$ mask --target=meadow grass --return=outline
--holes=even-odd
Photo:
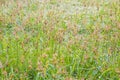
[[[10,0],[0,4],[0,10],[0,80],[120,80],[120,7],[119,0],[20,0]]]

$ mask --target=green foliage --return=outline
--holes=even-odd
[[[39,0],[17,0],[11,0],[4,4],[0,5],[0,80],[119,80],[120,78],[120,34],[120,13],[119,0],[88,0]]]

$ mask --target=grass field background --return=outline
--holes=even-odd
[[[120,80],[120,0],[10,0],[8,1],[0,0],[0,58],[0,80]]]

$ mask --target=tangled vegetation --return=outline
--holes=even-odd
[[[10,0],[0,4],[0,80],[120,80],[120,7],[119,0],[15,0]]]

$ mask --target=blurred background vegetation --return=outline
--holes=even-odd
[[[58,80],[119,80],[120,78],[120,20],[120,5],[119,0],[8,0],[0,0],[1,5],[0,6],[0,80]]]

